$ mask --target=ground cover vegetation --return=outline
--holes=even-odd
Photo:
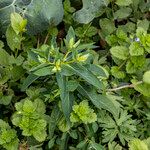
[[[0,149],[3,150],[61,150],[150,150],[150,25],[150,0],[0,0]]]

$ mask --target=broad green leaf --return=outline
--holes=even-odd
[[[138,68],[130,61],[127,61],[126,68],[127,73],[131,74],[136,72]]]
[[[115,57],[122,60],[126,60],[128,58],[129,54],[129,52],[127,48],[123,46],[114,46],[116,47],[112,47],[110,50],[111,54]]]
[[[60,131],[64,132],[64,133],[69,131],[71,127],[70,124],[71,126],[70,122],[65,119],[65,117],[62,117],[59,121],[57,125]]]
[[[87,143],[87,141],[85,140],[83,141],[81,141],[76,147],[79,149],[83,148]]]
[[[5,67],[9,65],[10,55],[4,50],[0,48],[0,64],[1,66],[5,66]]]
[[[143,140],[143,141],[148,147],[149,150],[150,148],[150,137],[146,138],[148,139]]]
[[[23,40],[21,36],[21,35],[16,34],[12,27],[10,26],[9,26],[6,32],[6,35],[7,43],[11,50],[14,51],[17,49],[19,50],[21,45],[21,41]]]
[[[142,28],[146,31],[150,28],[149,27],[150,22],[146,19],[142,20],[138,20],[137,25],[137,27],[141,27]]]
[[[6,29],[10,23],[10,15],[15,12],[23,14],[24,17],[28,20],[27,29],[28,33],[32,34],[36,34],[45,30],[50,26],[56,25],[60,23],[62,21],[63,17],[63,7],[62,0],[31,0],[27,1],[13,0],[3,0],[1,1],[0,2],[0,23],[2,28],[0,29],[4,34],[6,30]]]
[[[28,100],[25,100],[23,107],[23,111],[27,113],[31,113],[35,111],[35,107],[32,101],[31,101],[27,99]]]
[[[78,92],[84,96],[91,100],[91,101],[97,108],[101,109],[101,108],[105,109],[110,112],[115,116],[113,117],[117,117],[119,112],[119,109],[112,100],[113,99],[110,99],[106,96],[105,95],[97,94],[95,90],[94,89],[86,88],[80,85],[79,87],[78,85]]]
[[[148,146],[142,141],[138,139],[134,139],[130,141],[129,144],[129,150],[148,150]]]
[[[77,22],[86,24],[93,20],[96,17],[103,13],[104,10],[103,7],[107,7],[110,1],[108,0],[102,0],[104,1],[98,0],[82,0],[83,4],[83,8],[82,9],[77,11],[76,13],[75,11],[74,18]]]
[[[71,91],[72,92],[77,89],[77,88],[79,84],[77,81],[73,80],[69,80],[67,83],[67,91]]]
[[[104,78],[108,78],[108,74],[106,73],[104,68],[98,65],[92,64],[89,65],[89,70],[95,75],[98,77]]]
[[[105,18],[101,19],[100,19],[99,23],[103,33],[104,33],[105,37],[106,36],[114,32],[116,28],[114,22],[112,20]]]
[[[33,133],[33,135],[37,141],[41,142],[45,140],[47,135],[45,130],[43,131],[37,131]]]
[[[38,76],[45,76],[50,75],[55,73],[51,70],[55,67],[50,66],[44,67],[37,70],[32,73]]]
[[[143,76],[143,80],[146,84],[150,84],[150,70],[146,72],[145,72]]]
[[[141,44],[137,42],[133,42],[133,44],[132,42],[129,48],[130,51],[129,52],[131,56],[139,56],[144,54],[144,48],[140,45]]]
[[[38,98],[36,98],[34,102],[35,108],[36,106],[36,111],[40,114],[44,114],[46,112],[45,103],[43,102],[44,101]]]
[[[99,89],[103,89],[104,87],[103,83],[101,82],[103,81],[101,81],[89,70],[85,67],[78,63],[73,63],[75,64],[72,64],[68,65],[70,64],[65,65],[68,70],[70,70],[75,73],[86,81]]]
[[[140,55],[142,56],[134,56],[130,57],[131,62],[133,63],[135,67],[139,67],[139,69],[143,69],[142,68],[146,62],[147,61],[149,60],[145,59],[145,55]]]
[[[25,70],[21,67],[23,66],[14,66],[12,70],[10,71],[11,75],[10,75],[12,80],[15,81],[19,80],[25,73]]]
[[[21,90],[24,91],[29,87],[27,86],[30,86],[35,80],[39,78],[40,77],[33,74],[29,74],[28,76],[24,81],[21,87]]]
[[[27,23],[27,20],[22,18],[20,14],[16,13],[12,13],[11,16],[11,26],[16,33],[17,34],[24,32],[25,32],[25,28]]]
[[[111,74],[115,77],[119,79],[121,79],[125,78],[126,75],[124,74],[126,73],[118,69],[120,68],[118,66],[114,66],[112,67],[111,68]]]
[[[13,95],[9,95],[7,96],[3,96],[1,97],[0,95],[0,104],[5,105],[9,105],[12,99]]]
[[[145,96],[150,97],[150,91],[149,93],[150,89],[150,84],[143,83],[141,84],[136,85],[137,81],[133,80],[132,79],[132,83],[135,84],[134,89],[139,92]]]
[[[116,4],[120,6],[129,6],[132,2],[132,0],[116,0]]]
[[[10,73],[10,70],[6,68],[0,67],[0,85],[4,84],[5,83],[9,80],[10,76],[9,71]]]
[[[64,76],[59,73],[57,73],[56,76],[57,81],[60,91],[61,104],[64,115],[68,122],[69,121],[71,110],[72,112],[73,99],[72,99],[70,94],[68,90],[67,92],[67,77]]]
[[[114,13],[114,19],[122,19],[127,17],[132,13],[132,9],[127,7],[123,8],[125,7],[123,7],[121,8]]]

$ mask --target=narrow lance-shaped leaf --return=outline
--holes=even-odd
[[[71,111],[72,111],[73,100],[70,95],[69,91],[67,89],[67,84],[66,86],[67,82],[67,77],[64,76],[59,73],[57,73],[56,76],[57,81],[60,91],[61,104],[64,115],[66,118],[68,122],[69,120]]]
[[[86,90],[83,86],[79,85],[78,88],[78,92],[87,98],[91,100],[91,101],[97,108],[101,109],[101,108],[105,109],[110,112],[114,115],[114,117],[118,116],[119,111],[118,107],[116,107],[114,103],[106,96],[105,95],[97,94],[95,90],[93,89],[88,88],[88,91],[86,86]]]
[[[53,137],[56,126],[62,114],[61,113],[61,112],[57,106],[56,105],[52,111],[49,121],[49,128],[48,126],[49,132],[49,138],[51,139]]]
[[[24,81],[21,87],[21,90],[24,91],[29,87],[27,86],[30,86],[35,80],[39,78],[39,76],[33,74],[29,74],[29,75]]]
[[[78,63],[74,63],[74,64],[67,65],[69,64],[65,65],[65,69],[71,70],[71,71],[75,73],[86,81],[94,86],[99,89],[103,89],[104,87],[103,83],[101,82],[103,81],[101,81],[89,70],[85,67]]]
[[[52,66],[48,66],[41,68],[33,72],[33,74],[34,74],[38,76],[45,76],[50,75],[54,73],[52,70],[54,67]]]

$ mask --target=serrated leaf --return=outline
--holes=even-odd
[[[127,61],[126,68],[127,73],[131,74],[136,72],[137,70],[137,69],[131,61]]]
[[[104,19],[100,19],[99,23],[103,33],[105,34],[103,35],[107,35],[106,36],[114,32],[112,31],[115,31],[116,27],[115,29],[115,25],[113,21],[108,19],[109,18],[102,18]]]
[[[144,48],[139,45],[141,44],[137,42],[133,42],[133,44],[132,42],[129,48],[130,51],[129,52],[131,56],[139,56],[144,54]]]
[[[85,67],[78,63],[73,63],[75,64],[65,65],[68,70],[70,70],[75,73],[86,81],[99,89],[103,89],[104,87],[103,83],[89,70]]]
[[[125,73],[123,71],[119,70],[119,67],[118,66],[115,66],[111,67],[111,74],[115,77],[119,79],[121,79],[125,78]]]
[[[148,146],[142,141],[139,139],[134,139],[130,141],[129,144],[129,150],[148,150]]]
[[[123,46],[114,46],[116,47],[112,47],[110,50],[111,54],[115,57],[122,60],[126,60],[128,58],[129,54],[129,52],[127,48]]]
[[[33,133],[33,135],[37,141],[41,142],[45,140],[47,135],[46,132],[47,131],[37,131]]]

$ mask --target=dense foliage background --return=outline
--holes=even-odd
[[[149,25],[150,21],[150,0],[0,0],[0,149],[15,150],[73,150],[150,150],[150,47],[150,29]]]

